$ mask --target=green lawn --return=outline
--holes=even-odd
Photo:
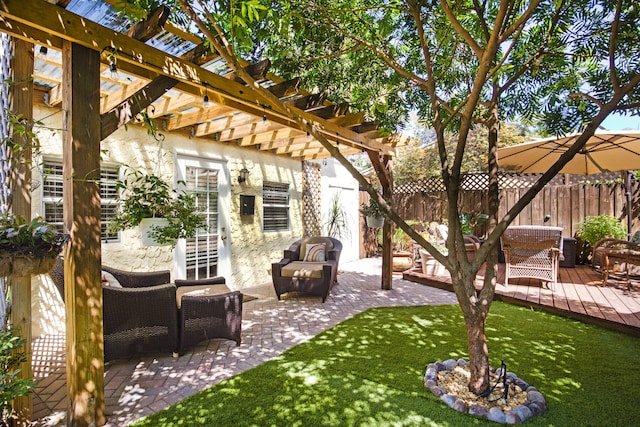
[[[192,396],[165,410],[137,422],[135,426],[457,426],[496,424],[452,411],[422,384],[426,365],[437,360],[467,358],[462,312],[454,305],[370,309],[291,349],[277,358]],[[640,426],[640,339],[546,313],[495,302],[489,315],[487,329],[491,364],[497,368],[504,357],[509,370],[539,389],[547,400],[548,412],[525,423],[531,426]]]

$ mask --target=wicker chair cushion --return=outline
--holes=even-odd
[[[314,244],[323,243],[325,246],[325,260],[328,259],[328,251],[334,248],[333,242],[329,239],[322,236],[315,236],[309,237],[304,239],[301,244],[300,249],[300,255],[299,260],[303,262],[306,258],[308,247],[310,247]]]
[[[307,244],[305,248],[306,249],[305,254],[303,261],[320,262],[324,262],[326,258],[325,256],[326,248],[326,243],[317,243],[315,244]]]
[[[101,272],[101,276],[102,286],[117,288],[122,288],[122,286],[115,276],[109,272],[102,270]]]
[[[324,264],[324,262],[314,262],[294,261],[282,267],[281,272],[281,277],[292,277],[315,278],[321,278]]]
[[[178,287],[176,291],[176,298],[177,308],[180,309],[183,296],[211,296],[225,294],[232,291],[224,284],[216,284],[214,285],[194,285]]]

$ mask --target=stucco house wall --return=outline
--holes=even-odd
[[[340,236],[332,236],[339,239],[343,245],[340,260],[342,263],[359,259],[359,207],[358,203],[359,197],[359,185],[357,181],[336,159],[331,158],[319,162],[321,166],[321,212],[323,224],[323,231],[326,235],[328,231],[327,223],[331,214],[334,197],[337,197],[345,218],[346,225],[344,234]]]
[[[302,166],[300,161],[274,155],[267,152],[239,148],[235,144],[219,143],[192,138],[187,133],[166,133],[164,141],[159,143],[149,136],[145,128],[138,125],[129,125],[126,129],[122,128],[103,141],[101,145],[103,163],[115,164],[160,175],[170,181],[174,180],[177,157],[197,158],[222,164],[228,180],[228,214],[227,220],[228,233],[224,245],[230,245],[230,255],[225,276],[230,289],[243,289],[271,282],[270,270],[271,263],[280,259],[284,248],[302,235]],[[174,260],[174,250],[170,247],[146,247],[141,245],[138,229],[122,231],[119,243],[102,243],[102,264],[130,271],[152,271],[166,268],[172,271],[172,278],[176,278],[176,266]],[[34,277],[32,285],[33,336],[60,331],[64,323],[64,309],[61,299],[47,275]],[[262,232],[262,185],[265,180],[290,184],[289,230],[278,232]],[[46,158],[62,158],[62,110],[36,106],[33,116],[43,124],[37,130],[42,147],[42,155]],[[42,177],[34,170],[34,183],[36,188],[33,193],[32,215],[42,215],[41,188]],[[240,194],[255,196],[255,215],[240,215]],[[242,168],[250,170],[247,182],[240,184],[237,179]]]

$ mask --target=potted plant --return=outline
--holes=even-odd
[[[397,272],[409,270],[413,265],[413,241],[405,231],[398,227],[396,227],[392,238],[393,251],[392,256],[392,269]]]
[[[576,232],[576,237],[578,240],[579,254],[579,258],[582,263],[586,263],[595,244],[600,240],[604,238],[608,238],[625,239],[627,232],[626,225],[613,216],[605,215],[599,215],[595,216],[587,216],[583,221],[579,223]]]
[[[424,230],[423,237],[437,249],[442,255],[447,255],[448,251],[443,240],[447,238],[448,228],[446,224],[442,224],[437,222],[431,222]],[[430,276],[442,276],[448,273],[445,267],[432,255],[421,247],[420,252],[420,260],[423,274]]]
[[[485,223],[489,217],[487,214],[479,213],[480,214],[460,213],[460,221],[463,235],[474,235],[477,227]]]
[[[61,233],[53,226],[49,224],[40,216],[28,222],[24,217],[10,214],[1,214],[0,219],[0,276],[26,277],[35,274],[47,273],[52,269],[56,259],[68,238],[66,234]]]
[[[195,237],[197,230],[206,226],[204,217],[197,210],[195,195],[173,189],[167,182],[155,175],[144,174],[134,170],[124,179],[117,182],[116,187],[120,191],[116,213],[110,225],[110,231],[126,230],[140,225],[144,245],[152,246],[159,245],[174,245],[179,238],[190,238]]]
[[[424,249],[420,249],[420,254],[422,270],[423,274],[429,276],[440,276],[447,275],[447,271],[443,264],[439,262],[436,258]],[[444,255],[447,255],[448,252],[444,244],[437,242],[430,242],[438,251]]]
[[[375,199],[370,199],[369,204],[362,204],[360,210],[361,213],[366,219],[367,226],[371,228],[381,228],[384,223],[384,213]]]

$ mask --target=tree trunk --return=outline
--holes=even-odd
[[[487,391],[490,387],[489,374],[488,351],[485,330],[486,311],[482,310],[473,310],[471,316],[465,316],[465,320],[467,333],[467,343],[469,352],[470,372],[469,390],[477,395],[479,395]]]

